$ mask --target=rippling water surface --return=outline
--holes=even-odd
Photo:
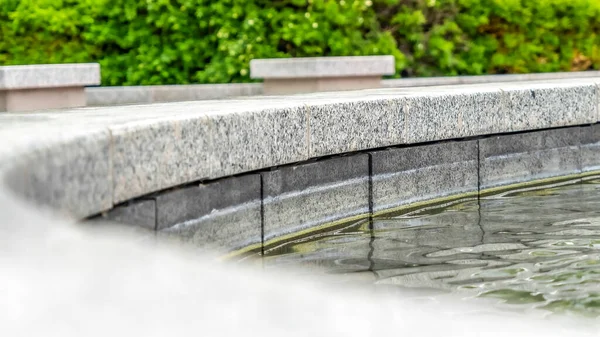
[[[586,179],[579,183],[541,189],[516,191],[485,197],[480,200],[465,200],[451,204],[427,208],[400,215],[375,218],[372,222],[373,231],[369,230],[369,221],[364,221],[275,247],[265,252],[264,264],[269,270],[300,266],[303,272],[330,275],[337,281],[364,282],[381,286],[393,286],[430,289],[462,294],[466,297],[481,297],[492,298],[511,307],[543,310],[552,313],[574,313],[595,317],[600,316],[600,177]]]

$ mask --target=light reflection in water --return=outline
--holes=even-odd
[[[375,218],[372,223],[373,231],[369,230],[369,222],[363,222],[284,245],[267,251],[264,260],[265,268],[272,269],[302,266],[303,272],[333,274],[337,281],[358,281],[384,286],[394,286],[435,289],[460,293],[467,297],[475,296],[497,298],[508,304],[525,305],[554,312],[574,312],[588,316],[600,317],[600,179],[588,179],[580,183],[557,187],[526,191],[516,191],[475,200],[468,200],[449,205],[419,210],[404,215]]]

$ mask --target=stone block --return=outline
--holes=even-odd
[[[86,105],[86,99],[83,87],[67,87],[63,88],[22,89],[0,91],[0,111],[17,112],[56,109],[70,107],[82,107]]]
[[[393,75],[395,71],[395,61],[393,56],[363,56],[298,58],[255,59],[250,62],[250,77],[264,79],[264,94],[286,94],[327,91],[357,90],[371,88],[377,88],[381,86],[381,76],[386,75]]]
[[[506,117],[512,124],[504,129],[512,131],[530,130],[577,125],[596,122],[597,100],[597,88],[591,83],[575,83],[571,82],[562,83],[516,84],[502,86],[506,96]]]
[[[412,95],[407,98],[407,107],[405,115],[405,128],[404,133],[408,144],[442,140],[472,136],[476,134],[476,124],[469,125],[465,125],[465,118],[473,115],[477,113],[473,96],[464,92],[447,92],[440,91],[433,93],[427,93],[423,92]]]
[[[114,202],[118,203],[157,191],[206,178],[210,176],[212,162],[209,158],[211,146],[210,137],[206,137],[210,132],[210,128],[205,118],[173,119],[161,121],[149,120],[115,126],[110,128],[112,137]]]
[[[152,103],[152,92],[147,86],[129,86],[127,87],[95,87],[85,88],[86,100],[88,106],[105,106],[116,105],[139,104],[147,104]]]
[[[38,142],[27,144],[27,150],[20,149],[22,155],[10,161],[5,177],[11,177],[4,181],[11,190],[37,205],[48,206],[58,213],[67,216],[79,219],[110,209],[113,205],[112,197],[110,145],[110,134],[105,130],[71,130],[67,133],[63,130],[50,128],[42,129],[31,127],[24,132],[39,133],[37,137]],[[12,138],[15,145],[20,142]]]
[[[215,178],[302,161],[308,159],[309,149],[307,110],[306,106],[299,106],[281,104],[279,109],[272,109],[259,102],[256,108],[252,109],[252,102],[242,103],[246,110],[242,109],[209,115],[210,123],[211,146],[204,151],[210,151],[209,159],[212,164],[211,178]]]
[[[579,147],[581,139],[580,127],[566,128],[518,134],[495,136],[479,140],[480,156],[480,187],[484,189],[541,179],[576,174],[581,172]]]
[[[401,98],[369,97],[369,99],[346,102],[323,102],[308,104],[310,132],[310,157],[317,157],[395,145],[403,143],[403,136],[405,105],[405,100]]]
[[[279,168],[269,172],[261,173],[263,182],[263,213],[264,239],[266,243],[274,238],[333,222],[368,215],[369,210],[368,161],[368,156],[364,154],[334,158],[296,166]]]
[[[98,64],[49,64],[45,65],[0,66],[0,111],[15,112],[41,110],[60,108],[79,107],[86,105],[86,98],[83,86],[92,85],[98,85],[100,81],[100,69]]]
[[[512,130],[512,121],[506,108],[507,104],[507,98],[503,91],[498,88],[480,88],[469,93],[474,102],[474,109],[473,113],[467,113],[462,115],[462,127],[466,128],[463,134],[469,136],[473,136],[500,133],[506,132],[507,129]]]
[[[419,202],[447,196],[476,192],[478,188],[477,141],[460,141],[384,150],[371,152],[372,168],[372,195],[373,211],[376,213]]]
[[[581,130],[582,138],[580,150],[582,171],[585,172],[589,172],[600,171],[600,124],[594,124],[594,125],[582,127]]]
[[[39,88],[80,87],[95,85],[100,85],[100,66],[96,63],[84,63],[80,64],[54,64],[32,65],[0,66],[0,90],[35,89]]]
[[[176,108],[186,111],[169,112],[170,104],[161,104],[153,105],[151,110],[165,111],[165,116],[157,120],[155,116],[151,119],[125,123],[110,127],[113,141],[114,165],[113,172],[116,203],[175,186],[200,180],[213,179],[284,164],[306,160],[308,156],[308,130],[306,118],[306,107],[282,105],[281,109],[270,109],[258,103],[254,108],[251,102],[243,102],[236,105],[231,102],[210,105],[205,102],[177,103]]]
[[[389,55],[385,56],[362,56],[332,57],[294,58],[254,59],[250,61],[250,74],[251,78],[260,79],[269,79],[276,78],[280,79],[303,78],[355,77],[393,75],[395,72],[395,61],[393,56]]]
[[[161,193],[155,197],[157,212],[157,230],[177,235],[196,245],[218,251],[230,251],[261,243],[261,183],[259,174],[252,174],[247,176],[231,177],[204,184],[195,185]]]
[[[111,221],[118,222],[123,224],[139,226],[148,229],[155,230],[156,226],[156,213],[155,200],[136,200],[116,207],[110,210],[110,211],[103,215],[103,218]]]

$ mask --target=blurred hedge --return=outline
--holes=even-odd
[[[301,56],[391,54],[396,57],[398,75],[415,76],[572,71],[600,68],[600,1],[596,0],[0,0],[0,64],[56,63],[61,62],[101,62],[103,85],[169,84],[237,82],[249,81],[248,62],[254,58]]]

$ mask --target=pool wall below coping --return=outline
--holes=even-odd
[[[76,221],[100,214],[104,218],[156,230],[225,253],[258,250],[283,240],[339,222],[355,221],[402,210],[442,198],[474,197],[533,181],[580,178],[600,171],[599,78],[569,81],[549,81],[542,83],[518,83],[401,89],[385,89],[278,97],[261,97],[233,100],[175,103],[140,106],[89,108],[27,114],[0,115],[0,138],[6,146],[0,149],[0,193],[7,193],[34,206],[45,206]]]

